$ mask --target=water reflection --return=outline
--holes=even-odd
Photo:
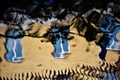
[[[103,42],[105,42],[106,46],[106,49],[109,50],[120,50],[120,46],[119,48],[120,44],[119,46],[120,43],[118,39],[117,40],[117,35],[120,31],[120,24],[113,16],[109,15],[104,15],[102,19],[101,20],[98,25],[100,30],[108,37],[108,40],[106,44],[105,40],[106,42],[105,38]]]
[[[68,42],[69,28],[67,28],[63,26],[58,28],[55,27],[51,28],[52,36],[52,44],[54,45],[55,49],[53,53],[53,56],[56,58],[65,58],[65,54],[70,53],[69,45]],[[64,28],[63,29],[63,27],[64,27]]]
[[[15,30],[11,29],[7,31],[6,36],[8,36],[6,39],[6,43],[5,44],[7,51],[5,55],[5,59],[10,62],[20,62],[23,57],[22,50],[23,49],[21,43],[22,38],[23,36],[22,37],[23,33],[19,30]]]

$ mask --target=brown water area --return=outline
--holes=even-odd
[[[72,70],[76,73],[78,73],[74,71],[78,65],[80,69],[84,68],[84,66],[100,67],[101,60],[99,58],[98,54],[100,50],[100,47],[93,42],[88,43],[85,38],[74,34],[70,34],[71,37],[75,37],[73,39],[69,40],[69,45],[71,53],[64,59],[58,59],[54,58],[51,54],[54,50],[54,48],[51,42],[46,42],[46,39],[44,38],[38,38],[26,36],[24,36],[21,42],[23,47],[23,58],[22,62],[18,63],[14,63],[8,62],[5,60],[4,56],[6,52],[5,45],[4,46],[6,39],[5,37],[0,37],[0,76],[6,78],[10,79],[11,78],[14,80],[14,77],[25,80],[26,79],[22,79],[26,76],[29,78],[29,76],[27,75],[31,75],[33,76],[38,75],[43,76],[50,77],[53,75],[62,74],[67,74],[68,72],[72,72]],[[120,57],[120,53],[115,51],[108,51],[107,54],[106,58],[106,62],[110,63],[119,68],[120,68]],[[30,31],[28,32],[30,33],[34,32],[35,29],[39,30],[39,35],[41,35],[45,33],[50,27],[51,26],[46,26],[39,24],[35,24],[33,29]],[[5,34],[5,33],[8,28],[6,27],[2,28],[0,28],[0,34]],[[71,32],[76,33],[77,33],[76,28],[75,30],[72,26],[70,29]],[[119,80],[120,78],[120,69],[119,70]],[[86,80],[86,74],[83,80]],[[87,79],[90,80],[93,78],[90,75],[91,78]],[[96,80],[98,79],[94,77],[93,80],[96,79]],[[120,33],[118,36],[119,39],[120,35]],[[56,74],[52,73],[55,72],[56,70]],[[34,79],[32,80],[36,80],[38,79]],[[38,29],[36,28],[37,26],[38,28]],[[95,73],[100,73],[98,72],[97,72]],[[34,74],[35,73],[37,74]],[[24,76],[21,76],[22,75]]]

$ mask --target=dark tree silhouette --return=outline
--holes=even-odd
[[[38,17],[47,19],[53,17],[55,17],[59,19],[64,19],[67,14],[75,13],[73,14],[77,13],[77,15],[82,14],[83,14],[89,10],[93,8],[97,8],[105,10],[107,9],[108,3],[113,2],[114,4],[113,11],[114,15],[119,17],[120,10],[119,3],[120,5],[120,1],[118,0],[16,0],[18,1],[14,0],[2,0],[0,1],[1,9],[0,14],[0,19],[2,19],[2,15],[7,8],[10,7],[15,7],[26,10],[26,13],[33,17]]]

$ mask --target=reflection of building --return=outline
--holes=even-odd
[[[10,62],[20,62],[22,59],[23,58],[22,51],[21,39],[22,39],[24,35],[24,31],[27,30],[29,30],[30,29],[29,24],[33,22],[32,21],[28,15],[25,15],[23,10],[18,9],[10,7],[10,9],[9,7],[5,13],[4,12],[4,17],[5,23],[7,23],[9,25],[13,25],[15,27],[11,27],[11,26],[10,27],[6,33],[7,34],[5,34],[7,38],[5,46],[6,46],[7,51],[5,55],[6,60]]]
[[[104,15],[102,19],[101,20],[98,25],[100,30],[106,35],[107,38],[108,36],[109,42],[108,40],[106,44],[105,42],[106,46],[106,49],[111,50],[120,50],[119,45],[120,47],[120,43],[117,36],[120,31],[120,23],[112,16],[108,15]],[[104,42],[107,40],[105,39],[102,41]]]
[[[5,55],[6,60],[10,62],[20,62],[21,61],[23,57],[22,50],[21,40],[23,36],[22,35],[24,34],[19,31],[21,30],[14,30],[10,29],[12,30],[8,30],[6,34],[7,37],[8,35],[6,42],[5,46],[6,46],[7,51]]]
[[[65,54],[70,53],[68,41],[69,30],[69,26],[60,25],[58,24],[59,25],[55,25],[51,28],[52,36],[52,44],[54,45],[55,49],[53,53],[52,53],[55,58],[64,58],[65,56]]]

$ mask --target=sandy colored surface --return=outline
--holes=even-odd
[[[119,33],[117,34],[117,38],[120,42],[120,30]]]
[[[95,66],[99,67],[100,65],[99,61],[100,61],[98,54],[98,53],[100,50],[99,46],[98,46],[93,42],[90,43],[90,46],[88,46],[88,43],[84,37],[81,37],[77,35],[69,34],[72,36],[74,36],[74,39],[69,41],[70,51],[71,49],[71,54],[64,59],[55,59],[51,54],[54,50],[54,48],[51,42],[41,42],[41,40],[46,40],[43,38],[37,38],[27,37],[23,37],[22,42],[23,50],[24,60],[20,63],[13,63],[7,62],[4,58],[4,56],[6,52],[5,45],[4,46],[6,39],[4,37],[0,37],[0,56],[2,60],[0,63],[0,75],[5,76],[10,76],[15,73],[33,72],[38,72],[43,73],[43,70],[47,70],[45,69],[52,70],[59,70],[63,69],[63,70],[67,68],[74,68],[75,66],[84,64],[86,65]],[[113,51],[109,51],[107,52],[106,61],[114,64],[117,62],[120,55],[118,52]],[[47,28],[42,26],[39,32],[41,36],[49,27],[49,25]],[[2,33],[3,35],[7,28],[1,28],[0,31],[1,35]],[[76,30],[72,28],[71,27],[71,32],[77,33],[76,32]],[[90,49],[87,51],[85,50]]]

